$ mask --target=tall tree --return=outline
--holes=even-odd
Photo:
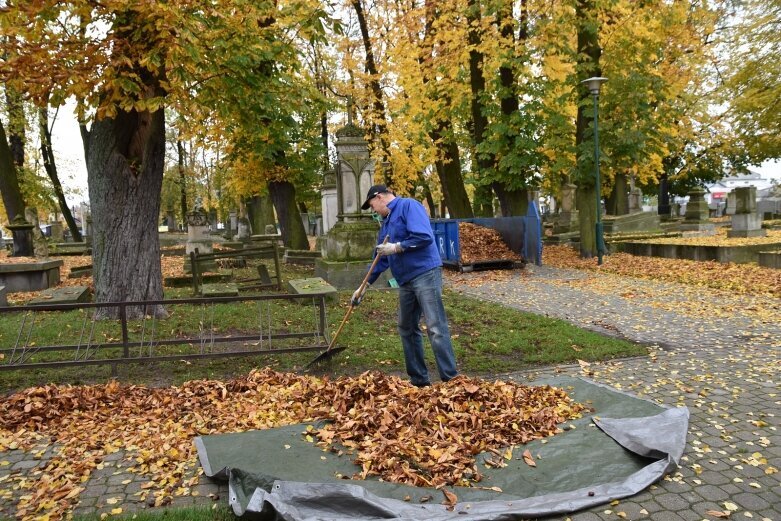
[[[593,130],[589,130],[593,121],[591,109],[591,95],[585,86],[578,82],[578,105],[575,142],[578,153],[577,174],[577,206],[579,211],[580,237],[580,252],[582,257],[589,258],[597,255],[597,248],[595,228],[597,212],[602,212],[601,203],[598,207],[596,200],[598,192],[595,181],[593,154]],[[593,76],[601,76],[600,62],[601,50],[599,44],[599,21],[594,0],[576,0],[577,36],[577,77],[579,82]]]
[[[59,208],[65,220],[74,242],[81,242],[82,238],[81,231],[78,226],[67,203],[62,185],[60,181],[55,158],[53,151],[52,142],[51,130],[49,126],[49,114],[48,107],[43,107],[38,110],[41,154],[44,168],[51,182]]]

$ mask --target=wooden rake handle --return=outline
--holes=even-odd
[[[335,344],[336,340],[353,311],[355,306],[351,297],[349,307],[341,323],[333,336],[326,352],[330,351]],[[368,279],[376,265],[381,255],[376,254],[370,266],[359,287],[360,294],[362,294],[368,283]],[[389,240],[389,235],[386,236],[382,244],[386,244]]]

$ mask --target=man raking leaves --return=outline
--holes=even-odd
[[[380,257],[368,274],[368,283],[373,284],[388,267],[399,286],[399,307],[398,328],[404,352],[406,369],[412,384],[419,387],[427,386],[431,383],[425,362],[422,331],[419,323],[422,314],[425,318],[428,335],[435,357],[440,378],[444,383],[458,375],[447,318],[442,300],[442,262],[436,246],[429,218],[422,204],[413,199],[397,197],[384,185],[374,185],[370,189],[362,206],[363,211],[370,208],[382,217],[382,221],[375,258]],[[367,286],[363,284],[352,295],[352,306],[359,305]],[[381,242],[385,237],[390,237],[387,241]]]

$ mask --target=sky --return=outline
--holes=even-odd
[[[55,157],[61,181],[66,189],[76,191],[65,195],[71,206],[88,201],[87,176],[80,133],[78,125],[74,115],[72,105],[65,105],[60,110],[53,128],[52,138]],[[781,161],[767,161],[761,165],[749,168],[767,178],[775,179],[781,182]]]

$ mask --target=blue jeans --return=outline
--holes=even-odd
[[[406,369],[413,385],[419,386],[430,385],[430,380],[424,357],[423,336],[419,323],[422,314],[425,318],[429,338],[435,358],[440,378],[443,382],[452,379],[458,374],[454,352],[452,347],[448,323],[442,300],[442,268],[435,268],[420,275],[399,287],[399,310],[398,329],[401,339],[405,357]]]

